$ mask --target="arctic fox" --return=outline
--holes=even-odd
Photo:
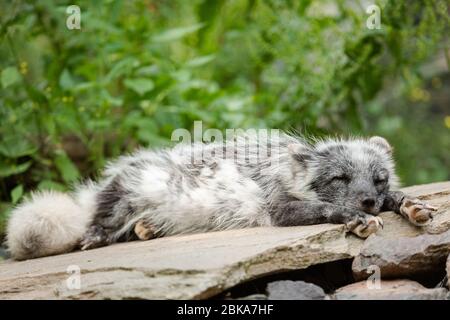
[[[19,260],[63,253],[79,248],[84,250],[123,241],[142,240],[172,235],[261,226],[293,226],[326,223],[345,224],[348,230],[363,238],[377,231],[383,225],[378,213],[392,209],[416,225],[425,225],[432,219],[434,208],[416,199],[412,199],[397,191],[398,181],[394,168],[391,145],[382,137],[318,140],[311,144],[300,138],[284,134],[264,141],[254,136],[241,137],[222,143],[178,145],[173,148],[158,150],[141,150],[110,163],[98,182],[90,181],[78,186],[71,195],[53,191],[35,193],[13,211],[7,227],[7,245],[13,258]]]

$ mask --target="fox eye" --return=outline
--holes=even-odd
[[[375,184],[380,185],[378,184],[383,184],[387,182],[387,178],[375,178],[374,181]]]
[[[332,179],[332,181],[339,181],[348,183],[350,181],[350,177],[348,175],[344,174],[339,174],[341,175],[334,176]]]
[[[374,184],[379,185],[387,183],[388,179],[388,173],[386,171],[382,170],[379,174],[375,175],[374,180],[373,178]]]

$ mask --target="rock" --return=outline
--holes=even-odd
[[[392,212],[385,212],[380,215],[384,222],[384,228],[375,235],[370,236],[364,243],[359,254],[354,260],[352,267],[356,280],[366,279],[373,271],[370,266],[377,266],[380,270],[382,278],[404,277],[417,276],[444,270],[445,260],[450,251],[450,181],[425,185],[409,187],[401,190],[407,194],[426,201],[438,208],[435,218],[427,227],[418,227],[406,222],[404,218]]]
[[[384,280],[379,282],[378,288],[375,283],[364,281],[359,282],[348,285],[337,290],[332,297],[333,299],[342,300],[443,300],[448,298],[448,292],[446,289],[442,288],[429,289],[416,282],[409,280],[392,280],[388,281]]]
[[[297,281],[283,280],[269,283],[267,287],[268,299],[271,300],[324,300],[326,297],[324,290],[320,287],[316,285],[302,281]]]
[[[432,205],[438,207],[435,217],[431,223],[424,227],[417,227],[408,222],[401,216],[393,212],[384,212],[379,215],[383,220],[384,224],[384,228],[377,233],[378,236],[386,238],[411,237],[426,233],[431,234],[437,234],[442,233],[450,229],[450,181],[409,187],[400,189],[406,194],[412,197],[416,197],[427,202]]]
[[[385,238],[377,235],[373,235],[367,239],[361,249],[360,254],[353,260],[352,269],[356,280],[364,279],[372,274],[374,266],[379,269],[382,278],[408,277],[422,276],[428,273],[432,274],[444,270],[447,257],[450,252],[450,230],[441,234],[433,235],[426,234],[413,237]]]
[[[154,299],[200,299],[212,297],[236,285],[259,277],[291,270],[305,269],[310,266],[338,260],[350,259],[358,255],[364,241],[346,233],[344,226],[326,224],[322,225],[282,228],[260,228],[178,236],[119,244],[87,251],[17,262],[8,260],[0,263],[0,299],[122,299],[131,298]],[[392,239],[400,237],[412,237],[425,233],[442,233],[450,228],[450,181],[404,189],[410,195],[425,199],[434,205],[440,206],[435,220],[426,229],[413,226],[398,215],[391,212],[382,213],[385,227],[377,236],[386,239]],[[424,249],[427,253],[433,255],[434,246]],[[441,256],[443,239],[437,247]]]
[[[438,234],[450,230],[450,181],[442,182],[404,188],[401,190],[409,195],[416,197],[429,203],[434,206],[438,207],[435,217],[430,224],[422,228],[417,228],[417,229],[430,234]]]
[[[302,269],[315,264],[350,258],[358,252],[358,246],[352,246],[358,243],[346,238],[345,226],[325,224],[313,226],[278,228],[257,228],[172,237],[118,244],[98,249],[18,262],[8,261],[0,265],[0,299],[114,299],[129,298],[152,299],[199,299],[211,297],[239,283],[268,274],[289,270]],[[80,289],[76,287],[78,269],[81,274],[80,279]],[[75,274],[67,273],[68,269],[75,270]]]

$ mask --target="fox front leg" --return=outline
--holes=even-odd
[[[416,198],[411,197],[406,195],[400,191],[391,191],[386,198],[382,208],[383,211],[393,211],[401,215],[407,219],[413,224],[417,226],[425,226],[431,222],[436,212],[437,208],[426,203]]]
[[[376,232],[383,227],[383,222],[381,218],[366,213],[362,211],[319,201],[290,201],[272,210],[272,222],[274,226],[295,226],[319,224],[324,223],[345,224],[347,229],[361,238],[366,238],[370,235]]]

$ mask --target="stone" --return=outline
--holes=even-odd
[[[267,285],[267,292],[269,300],[324,300],[326,297],[324,290],[320,287],[316,285],[302,281],[297,281],[284,280],[272,282]]]
[[[0,299],[201,299],[213,297],[239,284],[262,277],[291,270],[305,269],[313,265],[352,258],[358,256],[364,241],[351,234],[347,234],[344,225],[324,225],[278,228],[273,227],[226,231],[192,235],[185,235],[119,244],[91,250],[18,262],[8,260],[0,262]],[[415,227],[398,215],[391,212],[381,213],[385,227],[376,236],[386,239],[393,239],[401,237],[412,237],[429,233],[445,233],[450,227],[450,181],[403,189],[409,194],[428,201],[439,208],[436,217],[432,223],[425,228]],[[445,241],[441,239],[438,249],[440,257],[442,251],[442,245]],[[432,246],[425,250],[428,254],[432,254]],[[410,248],[411,252],[418,249]]]
[[[425,185],[409,187],[401,190],[409,195],[424,200],[438,208],[435,217],[431,223],[424,227],[418,227],[406,222],[404,218],[392,212],[385,212],[380,215],[384,222],[384,228],[367,239],[361,247],[360,254],[355,257],[352,268],[356,280],[366,279],[373,271],[373,266],[379,267],[382,278],[386,278],[418,276],[444,270],[446,257],[450,251],[450,181]]]
[[[386,238],[376,235],[369,237],[365,242],[362,247],[359,255],[355,257],[352,266],[355,279],[359,280],[364,279],[370,276],[374,270],[374,266],[378,269],[382,278],[389,278],[422,276],[428,273],[432,274],[445,269],[445,264],[450,251],[450,230],[441,234],[433,235],[425,234],[413,237]]]
[[[422,233],[437,234],[450,230],[450,181],[442,182],[403,188],[402,191],[411,196],[413,196],[425,201],[434,206],[439,207],[432,222],[428,226],[416,228]]]
[[[393,212],[384,212],[379,215],[383,220],[384,224],[384,228],[377,232],[377,236],[385,238],[412,237],[422,234],[437,234],[442,233],[450,229],[450,181],[409,187],[400,190],[412,197],[416,197],[438,208],[438,209],[432,222],[426,226],[422,227],[415,226],[408,222],[401,216]]]
[[[339,289],[332,295],[332,299],[341,300],[443,300],[448,298],[448,291],[443,288],[437,288],[429,289],[414,281],[408,280],[382,280],[377,284],[372,282],[362,281],[348,285]]]
[[[288,270],[304,269],[311,265],[353,257],[358,251],[358,246],[354,247],[355,242],[346,238],[346,232],[343,225],[324,224],[312,226],[277,228],[259,228],[227,231],[171,237],[117,244],[102,248],[18,262],[8,261],[0,264],[0,299],[200,299],[212,297],[237,284],[265,275]],[[78,282],[76,273],[81,274]]]

